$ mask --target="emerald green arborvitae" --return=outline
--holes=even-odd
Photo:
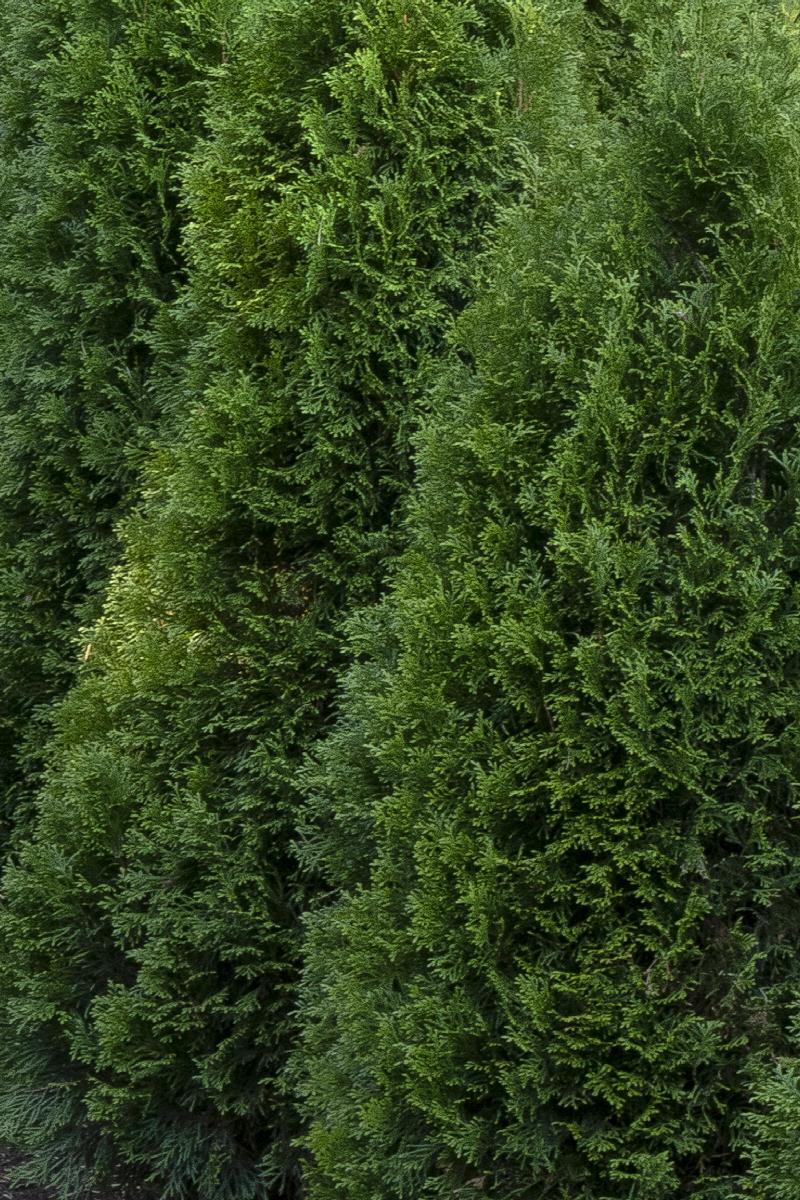
[[[300,940],[298,920],[308,886],[291,853],[300,799],[294,777],[298,760],[329,718],[345,613],[377,597],[410,475],[410,437],[453,313],[465,305],[485,232],[529,168],[518,153],[531,112],[515,46],[532,6],[479,0],[255,0],[245,5],[210,106],[210,135],[187,172],[189,285],[170,315],[171,342],[192,339],[191,351],[170,385],[186,397],[187,416],[148,466],[145,502],[125,526],[125,557],[114,578],[103,617],[86,639],[92,654],[60,714],[35,834],[5,878],[1,987],[7,1033],[0,1049],[0,1131],[32,1153],[32,1177],[80,1193],[120,1164],[162,1196],[230,1200],[294,1195],[297,1185],[293,1105],[286,1093],[285,1064],[293,1033]]]
[[[159,421],[160,403],[151,386],[152,332],[180,271],[175,176],[178,161],[197,135],[206,66],[220,61],[222,3],[212,0],[154,0],[139,6],[120,0],[7,0],[0,17],[0,558],[0,842],[6,841],[16,817],[27,815],[53,699],[66,690],[78,667],[77,628],[98,614],[100,597],[118,548],[113,526],[132,498],[142,451]]]
[[[798,826],[800,679],[800,62],[796,32],[776,6],[719,0],[638,6],[639,91],[624,120],[578,114],[563,96],[562,155],[502,232],[493,287],[462,321],[460,360],[438,384],[436,414],[420,443],[420,488],[410,516],[410,542],[386,602],[352,627],[359,662],[344,689],[344,716],[309,778],[316,824],[308,847],[339,897],[310,920],[300,1064],[311,1115],[312,1200],[385,1200],[485,1196],[498,1200],[796,1199],[800,1194],[800,833]]]

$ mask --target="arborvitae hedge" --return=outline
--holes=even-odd
[[[283,1075],[292,1037],[301,912],[307,887],[290,851],[300,803],[294,776],[299,759],[328,718],[345,613],[377,596],[410,472],[408,443],[451,317],[470,295],[474,257],[497,210],[527,170],[517,153],[533,114],[514,39],[536,15],[530,5],[442,0],[252,0],[245,8],[211,107],[212,138],[188,171],[190,285],[172,316],[171,330],[193,340],[190,362],[173,383],[191,408],[173,443],[149,465],[147,504],[126,526],[126,550],[80,682],[61,711],[34,840],[6,876],[2,948],[5,1021],[0,1078],[0,1128],[33,1153],[33,1175],[66,1191],[121,1161],[151,1178],[157,1195],[227,1200],[292,1195],[297,1188],[296,1123]]]
[[[796,1200],[800,976],[798,687],[800,683],[800,83],[797,35],[776,6],[724,0],[627,7],[645,65],[641,93],[621,124],[581,118],[564,96],[564,153],[502,236],[494,287],[462,323],[462,365],[440,384],[437,417],[421,443],[421,487],[395,587],[376,617],[353,628],[361,661],[345,690],[345,715],[310,782],[318,825],[311,849],[342,897],[312,921],[305,993],[306,1039],[300,1055],[312,1125],[313,1200],[491,1196],[497,1200],[674,1200],[678,1196]]]
[[[0,13],[0,544],[0,840],[5,840],[22,804],[26,813],[54,698],[65,690],[78,668],[77,627],[96,616],[109,569],[118,552],[113,525],[128,504],[143,450],[158,423],[160,404],[151,387],[151,331],[180,271],[175,179],[177,162],[193,143],[203,103],[203,77],[210,65],[220,63],[225,0],[153,0],[140,7],[118,0],[7,0]]]

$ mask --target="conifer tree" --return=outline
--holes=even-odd
[[[324,869],[335,898],[310,921],[299,1062],[311,1117],[312,1200],[490,1196],[495,1200],[675,1200],[675,1196],[797,1198],[798,827],[800,372],[800,79],[796,34],[774,5],[687,0],[661,5],[625,5],[643,67],[623,121],[605,119],[563,94],[560,153],[541,175],[536,204],[522,204],[500,237],[494,284],[461,322],[459,359],[438,385],[435,416],[420,442],[420,488],[409,519],[410,543],[386,602],[351,629],[359,662],[347,680],[342,720],[308,777],[313,821],[306,853]]]
[[[86,638],[92,654],[60,714],[35,835],[7,876],[2,926],[4,1038],[0,1079],[0,1127],[33,1154],[33,1177],[81,1189],[118,1163],[150,1180],[158,1196],[243,1200],[294,1195],[299,1173],[291,1142],[296,1123],[284,1076],[293,1027],[301,910],[309,887],[290,852],[300,803],[296,766],[329,717],[345,614],[378,595],[410,474],[409,438],[425,402],[426,380],[453,317],[471,294],[475,257],[498,209],[524,176],[517,145],[532,113],[515,46],[533,6],[474,0],[248,0],[214,93],[209,140],[187,170],[189,285],[172,312],[170,328],[193,342],[173,387],[186,396],[187,417],[148,467],[145,504],[125,525],[125,552],[100,623]],[[84,1125],[90,1142],[75,1143],[75,1126]]]
[[[27,813],[53,699],[65,690],[78,669],[77,627],[96,616],[107,575],[118,552],[113,525],[129,505],[143,451],[158,424],[162,403],[151,384],[152,333],[182,266],[177,243],[176,168],[197,133],[205,72],[221,58],[224,0],[157,0],[138,7],[116,0],[8,0],[0,15],[0,438],[0,659],[0,844],[6,839],[22,806]]]

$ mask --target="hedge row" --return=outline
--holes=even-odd
[[[0,592],[9,843],[0,910],[0,1134],[28,1152],[28,1177],[68,1199],[107,1182],[165,1200],[448,1200],[484,1194],[498,1200],[800,1200],[799,902],[796,802],[800,615],[800,46],[794,14],[771,0],[361,0],[48,1],[37,11],[3,6],[0,424],[9,447],[0,488]]]

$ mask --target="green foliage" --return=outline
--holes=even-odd
[[[309,887],[290,852],[300,803],[295,778],[297,762],[329,717],[346,613],[377,597],[410,477],[410,434],[426,401],[426,381],[453,317],[470,295],[484,234],[530,168],[516,152],[536,114],[520,72],[515,38],[536,15],[528,4],[450,0],[251,0],[245,4],[210,106],[211,135],[187,171],[189,283],[160,334],[167,365],[158,375],[174,397],[174,434],[148,465],[145,503],[125,524],[125,549],[81,679],[61,710],[34,837],[6,876],[2,936],[5,1037],[0,1075],[0,1126],[33,1153],[33,1177],[79,1193],[119,1162],[163,1196],[237,1200],[294,1194],[299,1170],[290,1142],[297,1122],[286,1090],[285,1061],[293,1034],[300,938],[298,920]]]
[[[202,108],[205,64],[219,63],[224,0],[152,0],[141,9],[119,0],[7,0],[0,16],[0,430],[3,447],[0,481],[0,844],[16,819],[24,825],[49,721],[50,705],[75,676],[78,664],[77,627],[95,617],[110,567],[119,553],[113,527],[133,495],[142,453],[158,424],[161,404],[151,382],[152,334],[181,269],[175,183],[177,163],[193,142]]]
[[[800,1151],[796,1134],[800,1117],[800,1080],[798,1076],[797,1061],[789,1058],[774,1065],[771,1070],[763,1072],[753,1092],[753,1110],[747,1114],[747,1141],[751,1164],[747,1194],[761,1200],[796,1200],[800,1192]]]
[[[308,859],[325,871],[333,897],[310,920],[299,1064],[309,1115],[313,1200],[491,1196],[496,1200],[673,1200],[678,1196],[796,1200],[797,1071],[791,1022],[800,982],[797,702],[800,655],[800,329],[800,80],[797,38],[772,4],[687,0],[667,5],[624,5],[639,58],[627,104],[599,99],[614,117],[590,113],[568,71],[552,75],[555,152],[541,162],[537,192],[504,225],[492,287],[461,321],[460,354],[438,384],[435,416],[420,441],[420,486],[409,519],[410,541],[386,601],[350,626],[357,663],[346,681],[343,716],[309,773]]]

